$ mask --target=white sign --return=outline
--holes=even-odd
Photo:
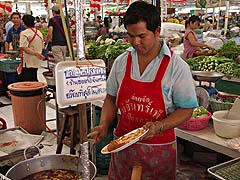
[[[77,67],[75,61],[68,61],[60,62],[56,65],[55,69],[56,83],[56,96],[57,102],[60,107],[64,107],[66,106],[87,103],[93,101],[99,100],[103,100],[106,95],[106,71],[105,64],[103,60],[92,60],[88,61],[82,59]]]

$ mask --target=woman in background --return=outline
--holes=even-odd
[[[206,48],[213,49],[212,47],[206,44],[199,42],[197,36],[193,30],[199,28],[201,20],[200,19],[198,16],[193,15],[186,21],[185,25],[186,31],[184,35],[184,41],[183,39],[184,45],[184,51],[182,57],[184,59],[195,56],[195,54],[198,50],[199,52],[201,48]]]
[[[105,16],[104,20],[104,24],[102,24],[104,25],[100,24],[100,27],[98,31],[97,30],[96,38],[102,35],[103,35],[107,36],[109,32],[109,22],[107,18]]]
[[[37,75],[37,71],[41,64],[41,62],[44,58],[45,57],[41,54],[43,49],[44,44],[43,39],[42,33],[34,27],[35,23],[34,24],[35,19],[33,16],[29,15],[24,15],[22,19],[25,27],[26,29],[20,33],[20,51],[21,55],[22,71],[20,67],[18,73],[21,75],[20,78],[21,81],[38,81]]]

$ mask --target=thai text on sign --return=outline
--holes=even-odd
[[[56,85],[57,103],[61,106],[66,106],[75,104],[79,104],[86,103],[97,100],[103,100],[106,94],[106,72],[105,63],[101,60],[92,60],[91,63],[95,63],[92,65],[87,62],[89,61],[80,61],[79,66],[76,66],[76,62],[61,62],[57,65],[55,70],[56,76]],[[88,63],[88,65],[85,64]]]

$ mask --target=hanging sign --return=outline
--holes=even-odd
[[[205,0],[196,0],[196,7],[199,8],[205,8],[207,4],[207,1]]]
[[[56,65],[55,69],[56,83],[56,96],[57,102],[60,107],[65,107],[71,105],[87,103],[98,100],[103,100],[106,95],[106,71],[105,64],[103,60],[93,60],[89,61],[85,60],[81,60],[77,66],[75,61],[68,61],[60,62]]]

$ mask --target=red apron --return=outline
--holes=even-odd
[[[127,61],[126,70],[117,98],[117,105],[121,113],[121,117],[114,134],[118,137],[123,135],[135,129],[143,126],[147,121],[160,121],[166,117],[166,113],[162,91],[161,81],[165,73],[170,60],[169,56],[164,56],[155,77],[154,81],[150,82],[142,82],[131,79],[132,58],[130,52]],[[174,128],[163,132],[159,135],[146,142],[137,143],[119,152],[112,154],[109,172],[109,179],[114,180],[131,180],[131,173],[133,166],[140,165],[143,167],[142,174],[142,179],[147,180],[147,179],[151,180],[166,179],[171,180],[175,179],[176,163],[176,146]]]

